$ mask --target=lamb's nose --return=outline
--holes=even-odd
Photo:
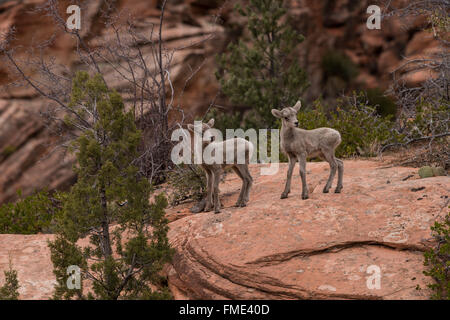
[[[298,127],[298,123],[299,125],[298,120],[296,123],[295,121],[295,126]]]

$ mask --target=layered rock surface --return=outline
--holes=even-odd
[[[430,225],[447,211],[450,182],[448,177],[419,179],[415,169],[394,167],[384,168],[372,161],[345,161],[344,190],[342,194],[323,194],[322,189],[328,175],[328,163],[308,163],[308,185],[311,198],[302,202],[299,177],[294,180],[292,191],[288,199],[279,200],[284,184],[286,166],[282,165],[278,173],[273,176],[259,176],[259,167],[252,167],[252,175],[256,177],[249,206],[241,209],[229,207],[237,196],[237,178],[229,176],[222,192],[225,196],[225,207],[220,214],[203,213],[176,221],[171,224],[170,238],[177,251],[169,280],[178,298],[184,297],[208,299],[226,298],[235,299],[392,299],[418,299],[427,298],[427,290],[417,291],[416,286],[426,287],[427,280],[423,275],[423,252],[430,239]],[[368,266],[377,265],[381,271],[381,289],[368,289]],[[409,174],[414,174],[414,178],[403,181]]]
[[[426,299],[430,296],[426,286],[431,280],[423,275],[423,251],[432,243],[430,227],[436,219],[441,219],[449,209],[450,177],[435,177],[419,180],[417,169],[385,166],[378,161],[345,161],[344,188],[341,194],[321,193],[329,172],[328,163],[307,163],[307,175],[310,199],[302,201],[299,175],[293,177],[292,191],[288,199],[279,200],[285,182],[286,165],[282,163],[276,175],[260,176],[260,165],[252,165],[251,170],[254,180],[249,205],[244,208],[232,207],[239,194],[241,182],[234,173],[229,173],[220,188],[224,207],[221,213],[206,212],[194,215],[189,213],[190,202],[167,210],[170,223],[169,239],[176,252],[172,265],[166,267],[170,288],[176,299]],[[52,237],[47,235],[0,235],[0,271],[7,268],[9,255],[14,268],[18,270],[21,284],[21,299],[44,299],[49,297],[54,279],[46,241]],[[380,269],[380,289],[369,289],[367,281],[372,274],[367,272],[370,265]],[[423,290],[416,290],[418,284]]]

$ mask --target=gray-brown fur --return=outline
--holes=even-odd
[[[343,187],[343,161],[335,157],[335,150],[341,142],[341,137],[339,132],[331,128],[321,128],[310,130],[305,130],[298,127],[298,123],[297,114],[301,107],[301,103],[299,100],[294,107],[288,107],[281,110],[272,109],[272,114],[276,117],[282,119],[281,136],[281,150],[289,157],[289,165],[286,184],[280,199],[287,198],[290,191],[291,181],[293,170],[297,161],[299,161],[300,169],[300,174],[302,181],[302,199],[308,199],[309,195],[306,180],[306,161],[308,157],[319,157],[327,161],[330,165],[330,176],[323,190],[324,193],[328,193],[336,173],[338,171],[338,180],[335,192],[340,193]]]
[[[253,144],[245,139],[237,138],[231,139],[220,142],[208,141],[202,141],[202,150],[210,144],[213,143],[219,143],[223,144],[223,150],[224,154],[223,159],[224,164],[208,164],[202,163],[200,166],[206,174],[207,182],[207,194],[205,199],[196,206],[196,211],[210,211],[213,207],[216,214],[220,212],[221,205],[219,197],[219,184],[223,173],[225,169],[231,167],[236,174],[242,179],[242,186],[241,191],[235,206],[240,207],[245,207],[249,200],[249,194],[253,181],[248,168],[249,161],[253,152]],[[238,161],[238,143],[242,143],[243,149],[245,153],[245,163],[239,164]],[[225,163],[227,151],[232,151],[227,149],[227,145],[232,148],[234,154],[233,163]],[[204,132],[214,126],[214,119],[212,119],[206,124],[203,123],[202,131]],[[188,127],[190,131],[194,131],[194,126],[190,123]],[[229,142],[233,139],[232,143]]]

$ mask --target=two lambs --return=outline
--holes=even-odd
[[[214,151],[221,150],[223,153],[221,158],[228,161],[220,161],[217,163],[204,159],[200,165],[206,175],[207,181],[207,194],[205,199],[201,202],[199,207],[192,212],[209,211],[213,208],[215,213],[220,213],[221,204],[219,197],[219,184],[222,176],[225,169],[231,167],[242,180],[241,192],[235,205],[237,207],[245,207],[249,199],[249,194],[253,180],[248,169],[248,165],[253,154],[254,147],[252,143],[242,138],[235,138],[222,141],[214,141],[211,139],[202,140],[202,150],[208,147]],[[210,129],[214,127],[214,118],[207,123],[202,123],[201,131],[202,136]],[[195,125],[189,124],[187,128],[195,134]]]
[[[338,180],[335,193],[340,193],[343,187],[343,161],[335,157],[335,150],[341,142],[341,137],[339,132],[330,128],[321,128],[310,130],[305,130],[298,127],[297,114],[301,107],[301,103],[299,100],[295,106],[282,109],[283,110],[272,109],[272,114],[277,118],[281,119],[282,123],[281,132],[281,150],[289,157],[289,164],[286,183],[281,199],[287,198],[290,191],[291,181],[293,170],[297,161],[300,163],[300,174],[302,181],[302,199],[308,199],[309,195],[306,180],[306,163],[307,157],[319,157],[327,161],[330,166],[330,175],[326,184],[323,190],[324,193],[328,193],[337,171],[338,175]],[[220,142],[204,141],[203,147],[210,144],[219,143],[223,144],[224,154],[231,149],[234,155],[234,162],[226,164],[202,164],[201,167],[205,171],[207,178],[207,195],[203,202],[205,212],[210,210],[214,207],[215,213],[219,213],[221,205],[219,198],[219,191],[218,187],[223,171],[226,167],[231,167],[242,180],[243,184],[241,190],[236,206],[241,207],[245,206],[249,200],[249,192],[253,181],[248,169],[248,165],[249,161],[252,156],[254,147],[252,143],[242,138],[234,138]],[[215,119],[211,119],[207,124],[202,124],[202,133],[213,127]],[[239,164],[237,160],[238,156],[238,150],[245,153],[245,163]],[[188,125],[190,130],[194,131],[194,125]],[[237,147],[240,143],[243,148],[241,151]]]

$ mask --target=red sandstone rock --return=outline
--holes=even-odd
[[[383,70],[390,73],[394,71],[399,65],[400,59],[398,58],[398,54],[394,48],[390,48],[392,49],[385,50],[380,56],[378,60],[378,68],[379,70]]]
[[[434,37],[432,32],[428,31],[421,31],[416,33],[408,44],[405,51],[405,56],[410,56],[420,54],[428,54],[434,52],[439,43]]]
[[[323,194],[322,190],[329,173],[328,163],[307,163],[307,176],[311,199],[301,200],[300,178],[295,174],[289,199],[279,200],[284,185],[287,166],[282,163],[277,175],[261,177],[259,164],[251,167],[254,182],[248,207],[242,208],[232,207],[239,193],[240,179],[233,174],[228,174],[220,189],[224,206],[220,215],[209,212],[192,215],[188,212],[190,203],[166,210],[171,221],[169,239],[176,252],[172,265],[166,267],[171,291],[177,299],[399,299],[428,299],[429,293],[425,285],[432,280],[423,275],[423,251],[431,242],[430,226],[447,212],[448,200],[441,197],[450,193],[450,178],[446,177],[419,179],[416,169],[403,167],[383,167],[381,162],[359,160],[345,161],[344,188],[341,194]],[[0,286],[3,281],[2,273],[8,266],[8,255],[12,258],[13,267],[18,270],[22,299],[46,299],[51,296],[54,278],[46,241],[50,235],[0,235]],[[381,288],[372,290],[367,287],[367,267],[375,265],[381,269]],[[426,187],[418,193],[410,190],[419,187]],[[411,173],[415,176],[403,182]],[[417,284],[424,289],[416,291]]]
[[[50,252],[47,246],[47,240],[54,238],[52,236],[39,234],[40,235],[0,235],[0,285],[4,284],[4,276],[3,271],[8,270],[10,261],[14,269],[18,271],[18,278],[20,285],[19,291],[20,295],[19,299],[47,299],[51,297],[53,293],[53,288],[56,282],[52,272],[52,265],[50,259]]]
[[[301,201],[300,180],[294,181],[292,192],[287,200],[279,200],[284,183],[286,167],[284,164],[276,176],[259,176],[259,167],[252,167],[252,172],[255,182],[248,207],[239,209],[230,207],[238,194],[238,182],[236,177],[229,175],[222,189],[224,207],[221,214],[203,213],[178,220],[171,224],[170,239],[177,252],[169,276],[171,288],[177,298],[220,299],[427,299],[429,292],[425,290],[418,291],[414,288],[419,284],[423,289],[430,280],[422,276],[424,243],[430,238],[430,224],[445,213],[448,202],[440,197],[450,192],[450,181],[448,177],[429,180],[419,180],[414,168],[383,168],[374,161],[345,161],[344,190],[342,194],[322,194],[322,188],[328,175],[328,163],[309,163],[307,176],[311,199]],[[381,289],[372,291],[367,286],[367,269],[371,264],[381,267]],[[420,193],[412,192],[412,188],[425,187]],[[414,174],[415,178],[401,181],[410,174]]]

